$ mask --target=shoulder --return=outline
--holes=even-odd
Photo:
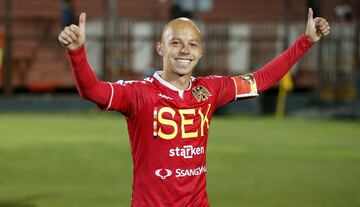
[[[153,80],[153,78],[146,78],[142,80],[118,80],[118,81],[113,83],[113,84],[124,87],[134,87],[143,89],[152,88],[154,87]]]
[[[198,77],[193,80],[193,83],[196,85],[206,85],[210,87],[215,87],[215,88],[221,84],[225,81],[227,81],[231,80],[231,77],[227,76],[210,75],[208,76]]]
[[[210,92],[212,94],[216,94],[220,93],[220,91],[224,89],[224,86],[229,86],[229,83],[232,83],[231,78],[232,77],[226,76],[210,75],[208,76],[198,77],[193,80],[193,90],[199,90],[203,88],[204,88]],[[230,87],[225,87],[228,88]]]
[[[214,75],[210,75],[208,76],[203,76],[197,77],[193,80],[195,81],[199,81],[208,82],[206,81],[212,82],[221,81],[221,80],[230,78],[230,76],[226,76]]]
[[[128,97],[135,98],[145,97],[149,94],[155,93],[157,90],[154,84],[153,83],[153,79],[151,78],[145,78],[147,79],[139,80],[120,80],[116,82],[113,82],[109,83],[114,93],[117,93],[124,94]]]

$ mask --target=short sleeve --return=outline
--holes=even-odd
[[[144,101],[144,90],[146,90],[144,81],[124,81],[120,80],[120,81],[112,83],[108,82],[111,89],[111,93],[107,105],[102,108],[102,110],[108,110],[117,111],[122,113],[126,116],[130,117],[135,115],[139,111],[143,105]]]

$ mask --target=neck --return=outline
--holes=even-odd
[[[167,70],[163,70],[163,71],[161,75],[162,79],[163,79],[175,87],[181,90],[185,90],[189,87],[191,79],[191,74],[187,74],[183,75],[182,76],[174,73],[169,73],[165,71]]]

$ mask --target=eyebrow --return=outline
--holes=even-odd
[[[178,40],[182,41],[182,39],[177,37],[174,37],[169,40],[171,41]],[[197,39],[190,39],[189,42],[196,41],[197,42],[201,42],[201,40]]]

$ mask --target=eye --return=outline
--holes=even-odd
[[[173,41],[170,43],[174,46],[177,46],[181,43],[178,41]]]
[[[198,47],[198,44],[194,43],[190,43],[190,46],[194,47]]]

